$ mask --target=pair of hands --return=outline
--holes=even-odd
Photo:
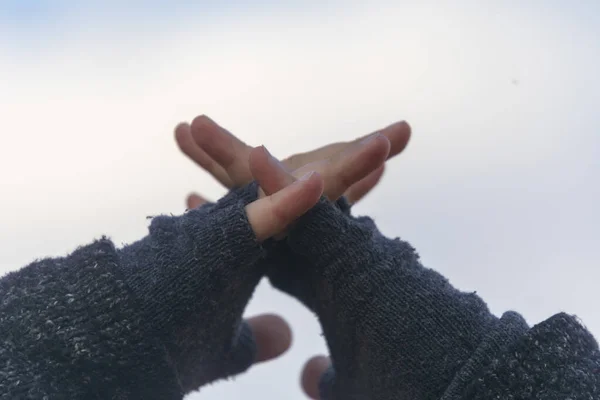
[[[262,240],[284,234],[287,226],[315,205],[322,195],[333,201],[344,195],[352,203],[357,202],[376,186],[383,174],[385,161],[401,152],[407,145],[411,131],[408,124],[401,122],[391,125],[384,129],[349,142],[334,143],[309,152],[294,155],[280,162],[263,147],[252,148],[204,115],[194,119],[191,125],[184,123],[177,126],[175,133],[178,146],[189,158],[229,189],[242,186],[254,180],[258,182],[263,192],[260,199],[248,205],[246,209],[248,219],[258,239]],[[276,358],[287,350],[291,343],[291,330],[283,319],[274,315],[261,315],[247,320],[254,334],[257,346],[257,361],[261,362]],[[326,357],[319,356],[312,359],[306,364],[302,376],[302,387],[311,398],[318,398],[318,380],[330,363]],[[193,193],[187,200],[187,208],[195,208],[208,201],[201,196]]]

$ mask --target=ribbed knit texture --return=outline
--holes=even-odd
[[[290,232],[286,242],[272,244],[269,275],[273,284],[296,297],[314,311],[319,319],[332,357],[333,367],[321,380],[321,393],[324,400],[377,399],[444,400],[467,399],[595,399],[600,397],[600,363],[597,344],[593,337],[570,316],[560,314],[530,330],[521,316],[511,311],[499,319],[491,314],[486,305],[476,294],[460,292],[438,273],[421,265],[418,255],[408,243],[382,236],[370,218],[352,218],[343,202],[335,206],[322,199],[319,205],[298,221]]]
[[[0,282],[0,398],[8,400],[73,399],[180,399],[184,396],[176,376],[167,359],[164,345],[154,336],[139,310],[139,306],[128,290],[119,269],[119,262],[115,248],[108,240],[102,240],[79,249],[66,258],[47,259],[36,262],[16,272],[8,274]]]
[[[48,399],[179,400],[188,392],[209,382],[244,371],[254,361],[256,349],[251,331],[240,317],[258,281],[267,270],[271,281],[309,306],[318,315],[334,364],[321,380],[322,400],[523,400],[591,400],[600,399],[600,357],[596,341],[574,317],[560,313],[529,330],[522,317],[511,311],[496,319],[477,295],[456,290],[441,275],[422,266],[416,253],[408,243],[383,237],[369,218],[352,218],[347,204],[332,205],[324,200],[294,225],[285,241],[268,243],[269,257],[263,260],[264,250],[256,241],[244,213],[245,205],[256,198],[256,184],[232,192],[216,204],[207,205],[178,217],[155,217],[147,237],[119,251],[106,238],[81,248],[67,257],[41,260],[0,279],[0,399]]]
[[[186,393],[212,381],[242,372],[253,363],[256,350],[252,332],[241,319],[243,311],[256,285],[262,276],[263,249],[256,241],[243,209],[256,195],[256,184],[232,192],[217,204],[190,211],[179,217],[154,217],[147,237],[118,251],[105,239],[79,249],[68,257],[42,260],[4,277],[0,282],[0,399],[140,399],[181,400]]]
[[[124,248],[121,253],[126,280],[141,303],[144,317],[152,326],[155,333],[165,342],[184,389],[192,390],[212,381],[245,371],[254,361],[256,351],[251,331],[240,319],[255,288],[265,272],[261,260],[264,254],[262,247],[258,244],[246,216],[244,207],[257,198],[257,186],[253,184],[231,192],[217,203],[211,204],[189,211],[182,217],[159,216],[153,219],[150,228],[150,235],[138,242]]]

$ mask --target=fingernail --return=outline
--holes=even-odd
[[[406,121],[402,120],[403,121],[398,121],[392,124],[385,128],[386,130],[389,129],[394,129],[399,127],[402,126],[406,125]]]
[[[188,129],[190,128],[190,124],[186,122],[182,122],[177,125],[176,130],[181,129]]]
[[[264,145],[262,146],[268,156],[269,162],[274,165],[280,167],[284,166],[283,165],[280,161],[269,152],[267,148]]]
[[[379,131],[377,132],[376,132],[363,139],[361,142],[361,144],[364,144],[380,136],[381,136],[381,132]]]
[[[310,179],[315,173],[315,171],[311,171],[305,174],[301,177],[300,177],[298,181],[306,181]]]
[[[264,150],[268,156],[271,161],[276,160],[276,159],[269,151],[264,145],[261,145],[261,146]]]

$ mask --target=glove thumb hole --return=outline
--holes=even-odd
[[[256,359],[257,351],[257,347],[253,333],[249,325],[244,320],[240,325],[237,334],[233,339],[231,348],[223,356],[223,362],[221,370],[221,378],[227,378],[244,372],[252,366]]]
[[[333,391],[334,387],[335,375],[335,371],[332,365],[330,365],[321,376],[319,383],[319,392],[320,400],[334,400]]]

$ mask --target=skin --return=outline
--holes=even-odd
[[[284,235],[287,226],[314,205],[322,194],[333,201],[344,195],[352,203],[359,201],[375,187],[383,175],[385,162],[403,151],[407,146],[411,133],[411,127],[405,122],[398,122],[383,129],[348,142],[338,142],[311,151],[290,156],[280,162],[263,147],[252,148],[206,116],[198,116],[191,124],[180,123],[175,130],[176,141],[183,153],[228,189],[244,185],[254,180],[258,182],[262,191],[259,199],[247,207],[248,218],[259,240]],[[279,316],[267,314],[247,319],[257,340],[258,353],[257,362],[269,361],[283,354],[291,346],[292,334],[288,324]],[[310,398],[318,399],[318,384],[320,377],[331,363],[327,356],[315,356],[306,363],[301,376],[301,387]],[[208,201],[198,194],[190,194],[187,199],[187,208],[195,208]]]
[[[194,119],[191,125],[187,123],[180,123],[175,130],[175,135],[178,146],[184,154],[228,189],[246,184],[252,180],[251,173],[248,166],[249,154],[253,147],[249,146],[206,116],[202,115]],[[339,142],[327,145],[308,152],[296,154],[283,159],[282,162],[286,169],[293,170],[316,161],[325,160],[346,150],[354,144],[373,134],[373,133],[361,137],[349,142]],[[392,158],[402,152],[408,144],[411,134],[411,128],[406,122],[401,121],[375,132],[386,136],[390,142],[390,153],[388,158]],[[352,185],[344,194],[352,204],[362,199],[378,183],[384,172],[384,165],[362,180]],[[195,208],[208,200],[197,194],[191,194],[187,199],[188,208]],[[210,156],[211,152],[220,155],[215,158]]]

